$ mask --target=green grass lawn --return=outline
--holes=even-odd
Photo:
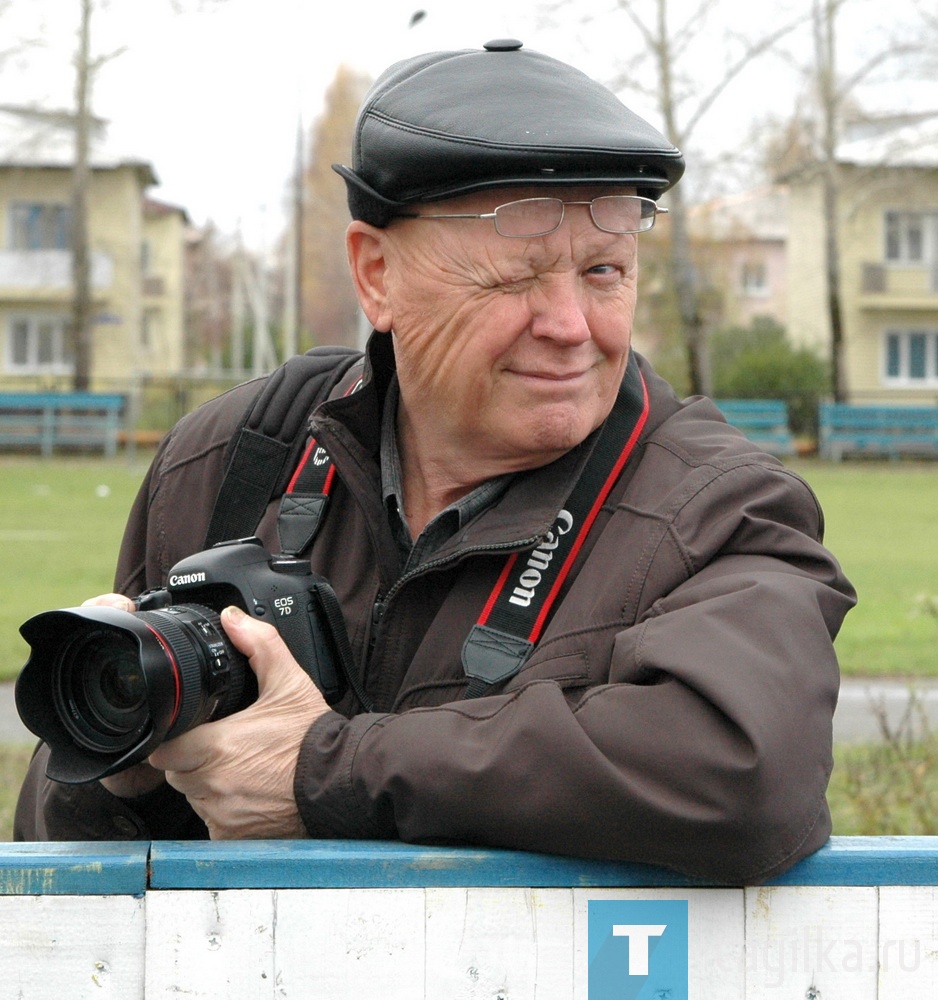
[[[921,836],[938,834],[938,769],[934,765],[938,748],[938,737],[923,743],[835,747],[835,766],[828,793],[835,835],[892,835]],[[30,747],[0,746],[0,841],[11,841],[17,795],[32,752]]]
[[[827,517],[827,543],[839,558],[860,593],[859,606],[850,613],[836,645],[845,675],[938,676],[938,618],[916,611],[921,594],[938,597],[938,463],[802,462],[791,463],[817,490]],[[14,678],[25,659],[27,648],[17,628],[29,616],[41,611],[76,605],[86,598],[111,589],[113,569],[125,519],[145,470],[144,463],[131,466],[124,460],[40,459],[0,457],[0,679]]]
[[[938,463],[884,462],[849,462],[836,465],[820,462],[791,463],[815,489],[826,513],[826,543],[838,557],[859,594],[858,606],[849,614],[836,644],[843,672],[850,675],[938,676],[938,620],[921,609],[922,596],[938,597]]]
[[[837,555],[860,593],[860,604],[849,616],[837,644],[844,672],[857,675],[938,676],[938,618],[916,611],[920,594],[938,596],[938,463],[828,463],[801,461],[792,464],[817,491],[827,516],[827,543]],[[14,677],[26,658],[26,645],[18,635],[18,626],[33,613],[78,604],[82,599],[111,589],[113,567],[125,519],[146,468],[123,461],[0,458],[0,680]],[[830,794],[836,834],[878,833],[935,834],[938,805],[938,773],[933,765],[938,749],[935,739],[916,747],[838,747]],[[9,839],[16,793],[29,757],[29,748],[0,747],[0,840]]]
[[[18,633],[19,624],[38,612],[80,604],[86,598],[112,590],[115,559],[126,518],[146,469],[144,464],[132,466],[125,460],[37,459],[0,456],[0,651],[0,679],[14,678],[25,661],[29,649]]]

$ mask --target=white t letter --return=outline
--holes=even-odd
[[[648,938],[663,935],[667,925],[636,925],[614,924],[612,930],[614,936],[626,936],[629,940],[629,976],[648,976]]]

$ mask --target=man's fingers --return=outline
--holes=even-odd
[[[114,593],[111,593],[97,596],[84,601],[81,606],[83,607],[100,606],[106,606],[130,612],[135,611],[135,606],[133,600],[127,596]]]
[[[274,626],[251,618],[235,605],[224,609],[221,614],[221,621],[226,633],[238,650],[247,656],[258,679],[259,690],[263,691],[269,681],[275,677],[281,681],[297,674],[308,680],[307,675],[297,663]]]

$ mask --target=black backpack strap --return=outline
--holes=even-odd
[[[290,475],[306,442],[309,416],[315,407],[329,397],[356,364],[364,362],[361,352],[345,347],[323,347],[292,357],[262,382],[259,393],[248,407],[228,446],[225,458],[225,476],[219,489],[205,541],[205,549],[219,542],[252,535],[272,498],[283,493]]]

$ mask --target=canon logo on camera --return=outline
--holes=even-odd
[[[170,587],[183,586],[207,581],[205,572],[197,572],[188,574],[176,575],[170,575],[168,583]]]

